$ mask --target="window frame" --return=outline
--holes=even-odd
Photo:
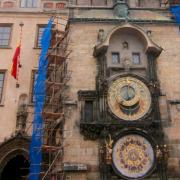
[[[10,27],[10,31],[8,41],[8,45],[1,45],[0,43],[0,49],[3,49],[10,48],[11,41],[12,37],[12,25],[14,24],[10,23],[0,23],[0,28],[3,27]]]
[[[132,64],[135,65],[141,65],[142,64],[141,59],[141,53],[139,52],[132,52]],[[139,57],[139,63],[134,63],[134,57],[133,59],[134,55],[138,55]]]
[[[37,24],[36,27],[36,32],[35,39],[34,48],[37,49],[41,49],[41,45],[40,47],[38,43],[39,37],[39,28],[43,28],[41,27],[46,28],[47,24]],[[50,42],[50,47],[48,48],[52,48],[52,38]],[[55,24],[52,24],[52,28],[56,27],[55,26]],[[43,32],[42,33],[43,35]]]
[[[20,0],[19,4],[20,2],[19,7],[22,8],[37,8],[38,6],[38,0],[31,0],[31,5],[33,5],[28,7],[27,4],[28,6],[28,0]],[[25,7],[21,6],[21,2],[24,1],[25,1],[25,6],[23,6]],[[34,7],[33,4],[33,3],[36,3]]]
[[[120,53],[118,52],[112,51],[111,54],[111,64],[113,65],[117,65],[121,63],[120,58]],[[118,55],[118,62],[116,63],[113,62],[113,55],[116,55],[114,54]]]
[[[36,27],[36,33],[35,44],[35,48],[37,48],[41,49],[41,46],[39,46],[39,29],[41,28],[45,28],[46,26],[46,24],[37,24]],[[43,35],[43,32],[42,33]],[[41,36],[42,38],[42,35]],[[40,41],[40,43],[41,43],[41,42]]]

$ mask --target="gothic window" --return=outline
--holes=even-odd
[[[33,8],[37,7],[37,0],[21,0],[20,7],[23,8]]]
[[[0,25],[0,47],[9,47],[10,41],[11,32],[12,26],[8,24],[9,25],[5,25],[4,24]]]
[[[134,65],[138,65],[141,64],[140,53],[138,52],[134,52],[136,53],[132,53],[132,62]]]
[[[112,64],[119,64],[120,62],[120,54],[117,52],[112,52]]]

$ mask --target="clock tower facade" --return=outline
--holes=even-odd
[[[160,95],[159,84],[156,73],[156,64],[157,58],[161,53],[162,49],[150,39],[146,33],[138,26],[129,23],[125,23],[111,30],[108,35],[104,35],[103,29],[99,30],[98,38],[99,42],[94,49],[94,57],[96,57],[97,62],[96,91],[79,91],[79,98],[82,103],[82,108],[81,131],[86,138],[94,140],[98,138],[100,143],[99,150],[99,157],[101,180],[117,179],[143,179],[150,176],[158,176],[164,180],[166,179],[166,157],[164,153],[164,141],[159,109],[159,97]],[[87,111],[91,104],[96,107],[93,112],[94,121],[89,121],[90,113]]]

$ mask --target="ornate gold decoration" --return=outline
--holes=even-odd
[[[143,137],[139,135],[134,134],[130,134],[120,138],[116,143],[113,149],[112,158],[113,156],[113,163],[117,171],[124,176],[128,177],[129,178],[139,178],[145,176],[152,168],[154,164],[154,152],[152,147],[148,140]]]
[[[113,142],[114,142],[111,137],[111,135],[109,135],[109,137],[108,141],[106,140],[105,139],[106,151],[106,160],[108,164],[110,164],[112,160],[112,154]]]
[[[116,80],[112,82],[108,90],[108,104],[110,109],[113,113],[115,115],[119,118],[130,121],[137,120],[141,118],[146,115],[146,114],[149,110],[151,105],[151,96],[150,92],[148,88],[143,82],[136,78],[127,76],[128,77],[123,77]]]

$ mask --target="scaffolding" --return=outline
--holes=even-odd
[[[69,30],[69,26],[68,19],[57,16],[53,16],[53,23],[51,27],[51,40],[50,45],[48,51],[46,55],[47,65],[44,69],[46,75],[46,79],[40,79],[37,84],[45,83],[45,96],[43,104],[43,108],[41,112],[41,118],[43,119],[42,126],[38,126],[40,133],[36,133],[37,137],[35,138],[39,138],[43,141],[40,146],[34,147],[34,151],[38,151],[42,153],[40,164],[34,164],[33,163],[34,167],[40,167],[41,170],[39,172],[33,171],[30,172],[29,177],[31,177],[36,173],[36,178],[28,178],[33,180],[39,178],[43,180],[65,180],[65,175],[63,169],[63,160],[64,140],[63,133],[64,129],[65,117],[65,111],[64,104],[68,97],[66,94],[67,84],[71,76],[71,72],[67,70],[69,56],[71,52],[68,48],[69,40],[68,34]],[[34,101],[39,100],[36,97]],[[42,94],[38,94],[38,96],[42,96]],[[43,64],[46,66],[46,63]]]

